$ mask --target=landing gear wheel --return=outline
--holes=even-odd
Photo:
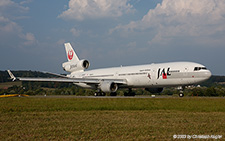
[[[184,95],[185,94],[181,93],[180,92],[179,97],[183,97]]]
[[[107,93],[103,92],[102,91],[101,96],[106,96],[106,94]]]
[[[95,91],[94,96],[105,96],[107,94],[103,92],[96,92]]]
[[[183,91],[185,88],[185,86],[182,86],[178,88],[180,92],[179,93],[179,97],[184,97],[184,91]]]

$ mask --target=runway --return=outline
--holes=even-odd
[[[182,97],[177,96],[159,95],[144,95],[128,96],[83,96],[67,95],[45,95],[47,96],[43,95],[40,95],[36,96],[29,96],[29,98],[85,98],[89,99],[87,98],[94,99],[105,99],[103,98],[107,99],[109,98],[118,99],[116,98],[121,99],[128,99],[126,98],[136,99],[140,98],[141,99],[146,98],[144,99],[148,98],[151,99],[158,98],[156,99],[161,98],[159,99],[164,98],[175,98],[179,99],[192,98],[207,98],[205,99],[211,98],[220,99],[224,99],[225,97],[199,97],[193,96],[195,97],[190,96],[186,96]]]

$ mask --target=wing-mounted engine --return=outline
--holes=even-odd
[[[91,65],[90,64],[88,60],[80,60],[77,62],[69,61],[62,64],[63,69],[68,72],[85,71],[83,70],[89,69],[87,68]]]
[[[108,92],[112,93],[117,91],[118,87],[118,85],[116,83],[108,81],[105,81],[101,82],[99,86],[102,91],[104,92]]]
[[[145,90],[150,92],[151,93],[161,93],[163,90],[163,88],[145,88]]]

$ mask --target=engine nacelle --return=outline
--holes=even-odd
[[[118,88],[118,85],[116,83],[108,81],[103,81],[105,82],[101,82],[100,85],[100,89],[104,92],[116,92]]]
[[[146,91],[148,91],[153,94],[154,93],[161,93],[163,90],[163,88],[145,88]]]
[[[63,69],[68,72],[82,71],[86,69],[90,66],[90,64],[88,60],[81,60],[77,62],[71,62],[73,61],[66,62],[62,64]]]

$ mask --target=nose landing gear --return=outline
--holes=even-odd
[[[184,92],[183,91],[185,87],[186,86],[181,86],[183,87],[178,87],[179,93],[179,97],[184,97]]]
[[[180,92],[179,97],[183,97],[184,95],[184,94]]]

